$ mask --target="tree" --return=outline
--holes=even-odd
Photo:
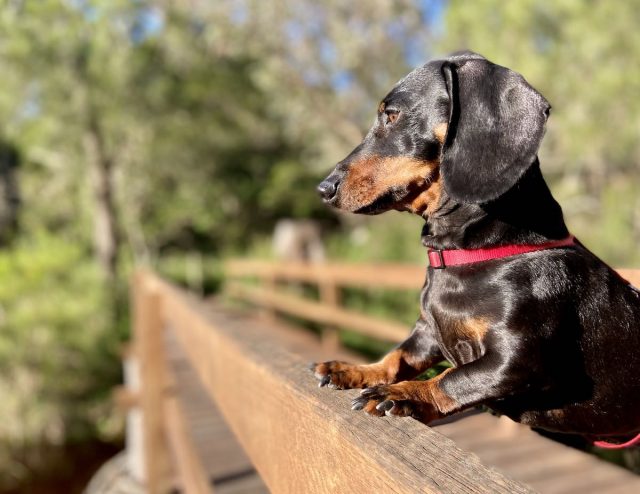
[[[20,155],[18,150],[14,146],[7,142],[0,141],[0,246],[9,244],[18,231],[18,212],[20,201],[19,183],[17,170],[20,163]]]

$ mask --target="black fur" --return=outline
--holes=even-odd
[[[496,199],[512,187],[535,160],[544,132],[544,128],[550,108],[548,102],[517,73],[474,55],[457,57],[443,64],[442,69],[449,96],[450,106],[449,130],[442,155],[442,172],[447,191],[454,200],[467,203],[481,203]]]
[[[405,362],[423,362],[427,366],[445,358],[456,367],[439,381],[441,390],[458,404],[454,412],[481,403],[524,423],[554,431],[597,437],[623,437],[640,432],[640,294],[580,243],[574,247],[552,249],[469,265],[429,271],[421,296],[422,314],[409,338],[399,346]],[[364,156],[407,157],[431,161],[437,155],[440,165],[433,175],[424,178],[424,191],[441,177],[443,187],[435,205],[425,217],[422,240],[426,247],[437,249],[492,247],[507,244],[539,244],[568,236],[560,207],[552,196],[541,173],[537,155],[549,109],[549,103],[518,74],[469,52],[430,62],[407,76],[384,98],[385,108],[364,140],[328,177],[334,193],[324,200],[339,207],[344,197],[357,192],[343,189],[350,167]],[[362,212],[377,213],[396,207],[412,193],[400,184],[361,207]],[[478,338],[462,337],[456,327],[473,318],[490,321],[487,333]],[[432,131],[442,121],[448,124],[446,138],[442,146]],[[389,113],[396,112],[397,119],[390,119]]]

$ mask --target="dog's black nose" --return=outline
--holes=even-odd
[[[329,180],[324,180],[318,185],[317,190],[318,192],[324,200],[331,200],[335,196],[337,189],[336,182]]]

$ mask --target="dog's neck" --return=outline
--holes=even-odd
[[[425,246],[434,249],[475,249],[510,244],[537,244],[563,238],[569,234],[564,221],[561,207],[553,197],[542,175],[537,158],[526,173],[512,189],[496,200],[486,204],[467,204],[455,202],[443,191],[438,208],[426,220],[422,233],[422,241]]]

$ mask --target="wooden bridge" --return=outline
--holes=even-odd
[[[133,349],[124,360],[128,386],[119,390],[118,401],[129,408],[127,450],[123,466],[140,484],[140,492],[164,493],[174,489],[188,493],[324,493],[415,492],[438,493],[640,493],[640,476],[544,437],[512,421],[475,410],[428,427],[409,418],[376,418],[350,410],[349,403],[357,391],[336,391],[320,388],[306,368],[309,361],[337,358],[354,361],[363,360],[339,347],[338,328],[344,328],[386,341],[402,341],[410,330],[404,325],[371,317],[340,306],[341,287],[408,289],[417,292],[423,280],[424,267],[401,265],[373,266],[346,264],[305,265],[233,260],[226,265],[227,295],[260,307],[260,311],[237,311],[218,300],[202,300],[148,272],[138,272],[132,283],[134,334]],[[322,338],[276,318],[279,313],[322,325]],[[281,282],[316,285],[319,301],[303,297],[304,290],[281,290]],[[620,272],[629,280],[640,286],[640,270]],[[253,284],[239,282],[242,278],[254,280]]]

